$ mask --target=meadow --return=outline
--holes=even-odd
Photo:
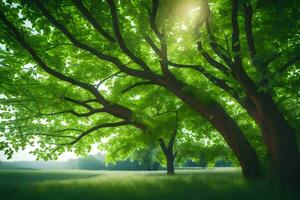
[[[297,194],[270,183],[263,181],[244,182],[239,169],[235,168],[222,169],[192,170],[177,170],[177,174],[172,177],[168,176],[162,171],[151,172],[139,171],[98,171],[76,170],[0,170],[0,186],[1,200],[32,200],[36,199],[41,200],[98,200],[133,200],[137,199],[142,200],[194,200],[198,199],[209,200],[213,200],[217,199],[228,200],[243,199],[248,200],[274,200],[297,199]]]

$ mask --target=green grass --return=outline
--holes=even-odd
[[[264,200],[288,200],[297,199],[296,194],[266,182],[260,181],[245,182],[242,178],[239,169],[213,169],[209,170],[178,170],[176,176],[172,177],[167,176],[162,172],[154,172],[102,171],[66,170],[0,170],[0,200],[11,200],[9,199],[23,200],[27,199],[34,200],[93,200],[136,200],[134,199],[143,200],[199,200],[214,200],[218,199],[227,200],[243,199]]]

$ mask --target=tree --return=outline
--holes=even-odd
[[[203,59],[222,74],[221,78],[216,77],[207,71],[204,67],[195,65],[183,65],[172,63],[171,64],[176,67],[195,69],[201,73],[214,84],[228,93],[246,110],[260,128],[271,162],[269,165],[271,170],[271,175],[284,182],[292,183],[296,183],[299,177],[296,172],[300,162],[298,146],[296,138],[296,130],[286,118],[281,107],[276,104],[276,99],[281,96],[278,93],[282,87],[278,87],[277,78],[287,76],[285,71],[292,68],[295,64],[299,62],[299,45],[295,40],[297,36],[299,28],[292,19],[294,14],[297,19],[296,10],[300,3],[295,1],[289,4],[283,3],[278,3],[272,6],[259,0],[255,8],[252,7],[253,1],[244,1],[232,0],[231,4],[224,2],[227,6],[223,6],[219,8],[219,12],[210,11],[208,7],[206,12],[212,14],[207,16],[204,22],[206,33],[201,32],[201,38],[198,38],[197,44],[197,48]],[[282,18],[274,17],[274,7],[281,16],[287,16],[287,13],[294,13],[286,18]],[[280,48],[278,52],[273,50],[272,41],[276,40]],[[231,40],[232,38],[231,47],[230,49],[226,33],[232,33]],[[243,22],[239,19],[240,11],[243,13]],[[282,26],[283,32],[278,31],[277,25]],[[243,24],[244,28],[241,33],[239,24]],[[252,19],[256,17],[257,23],[253,25]],[[271,27],[263,27],[264,23],[269,23]],[[213,28],[216,27],[223,31],[217,31]],[[228,17],[231,9],[231,18]],[[202,45],[207,42],[206,48]],[[271,25],[268,21],[272,19]],[[288,28],[290,32],[286,35]],[[223,36],[225,31],[225,41]],[[289,47],[286,46],[288,40]],[[264,37],[267,34],[269,38]],[[293,27],[296,29],[289,29]]]
[[[119,46],[120,52],[123,58],[113,56],[105,54],[100,50],[81,42],[68,30],[69,28],[60,23],[47,9],[41,1],[34,1],[35,6],[47,19],[51,24],[63,33],[74,46],[90,54],[89,56],[98,58],[102,61],[106,61],[112,64],[124,73],[135,77],[143,79],[147,81],[138,82],[130,86],[130,88],[150,83],[162,86],[170,91],[186,103],[193,107],[196,111],[208,120],[223,136],[236,155],[243,169],[243,172],[246,177],[254,177],[259,175],[259,164],[256,153],[235,122],[219,104],[214,100],[206,101],[206,99],[199,99],[189,92],[189,86],[176,78],[171,72],[168,67],[167,51],[164,36],[157,28],[155,24],[155,20],[158,6],[158,2],[154,1],[150,15],[150,24],[152,29],[156,34],[160,40],[162,46],[160,59],[162,59],[159,67],[163,73],[163,76],[154,72],[158,70],[156,64],[153,64],[152,69],[140,58],[135,55],[126,45],[121,34],[119,26],[119,20],[114,2],[107,1],[112,19],[112,25],[115,36],[114,42]],[[45,63],[41,62],[36,53],[23,38],[11,22],[6,18],[4,14],[1,14],[1,18],[8,30],[13,32],[14,37],[31,55],[39,65],[49,73],[54,75],[52,71],[45,67]],[[97,31],[105,38],[112,42],[112,38],[103,33],[103,28],[92,16],[80,1],[73,1],[76,7],[93,27]],[[140,67],[142,71],[128,66],[124,64],[124,54],[130,58],[134,64]],[[46,23],[41,25],[41,30],[46,29],[50,27],[42,27],[48,22],[43,18],[40,19]],[[38,14],[34,8],[30,8],[28,12]],[[155,49],[151,39],[147,37],[149,44]],[[114,53],[118,52],[116,48],[113,48]],[[123,111],[127,113],[126,118],[130,117],[127,111]],[[81,14],[76,16],[82,19]],[[59,35],[59,41],[61,41],[61,35]],[[48,5],[56,7],[58,5]],[[126,9],[129,5],[124,5]]]
[[[175,175],[175,158],[177,158],[176,164],[183,163],[187,158],[199,160],[199,156],[203,155],[209,163],[214,163],[217,158],[233,159],[230,149],[223,140],[204,119],[199,119],[199,116],[191,110],[182,106],[173,111],[174,110],[169,110],[162,112],[157,112],[154,116],[151,122],[156,125],[151,134],[146,135],[135,133],[130,134],[116,133],[116,132],[104,143],[99,146],[101,150],[107,151],[106,160],[109,163],[114,163],[121,160],[136,160],[143,164],[151,165],[149,161],[158,162],[166,166],[168,176],[169,175]],[[169,97],[163,96],[167,99]],[[159,104],[163,107],[163,104]]]
[[[253,87],[249,74],[253,75],[253,70],[245,68],[245,59],[240,59],[244,56],[241,52],[238,22],[238,1],[233,1],[232,7],[226,1],[216,4],[218,23],[213,24],[228,34],[227,16],[228,10],[232,10],[231,24],[232,30],[232,47],[233,57],[228,53],[229,49],[221,46],[229,40],[220,43],[218,38],[214,36],[222,33],[213,33],[208,22],[209,12],[207,4],[201,3],[204,14],[197,26],[205,24],[209,40],[208,44],[212,52],[205,52],[205,41],[197,42],[201,54],[203,59],[199,57],[194,49],[183,51],[183,45],[178,40],[178,30],[171,24],[177,20],[169,20],[167,16],[173,5],[155,0],[148,2],[119,2],[116,6],[114,1],[110,0],[105,3],[85,2],[73,0],[71,7],[63,2],[55,3],[36,1],[25,2],[26,7],[21,7],[17,4],[10,4],[2,5],[0,17],[2,25],[1,39],[8,49],[2,53],[8,70],[12,66],[24,75],[20,69],[34,60],[40,67],[31,71],[42,77],[31,78],[32,74],[26,74],[24,82],[28,83],[27,79],[44,87],[37,96],[48,95],[45,89],[55,87],[56,91],[52,95],[63,94],[68,85],[60,82],[58,86],[53,78],[49,78],[49,74],[65,82],[72,84],[67,90],[72,96],[71,101],[63,95],[63,102],[71,102],[77,105],[76,110],[65,110],[66,104],[57,107],[53,102],[43,105],[46,111],[57,111],[56,115],[70,113],[77,117],[89,116],[85,125],[98,121],[95,113],[106,113],[101,115],[102,121],[114,121],[108,124],[102,122],[96,130],[106,127],[125,125],[132,125],[144,131],[150,124],[147,116],[138,111],[131,108],[131,100],[145,96],[147,92],[143,91],[138,94],[133,92],[140,88],[150,91],[154,88],[161,87],[170,92],[204,118],[221,134],[236,156],[243,170],[245,177],[259,177],[260,166],[256,152],[253,146],[254,141],[249,142],[247,134],[240,127],[232,116],[228,114],[227,105],[234,97],[245,109],[260,127],[265,126],[269,127],[272,133],[268,133],[267,147],[274,164],[274,169],[281,179],[286,172],[287,183],[293,178],[274,157],[283,159],[287,159],[291,155],[293,159],[285,161],[293,170],[298,160],[298,153],[295,135],[280,113],[272,100],[270,93],[261,92],[258,86]],[[12,107],[20,115],[27,116],[38,103],[37,99],[23,109],[21,103]],[[15,150],[30,140],[17,135],[17,139],[8,136],[8,140],[13,141]],[[279,142],[279,129],[276,125],[281,125],[290,130],[287,138]],[[14,101],[17,93],[8,85],[4,90],[9,101]],[[43,113],[39,111],[39,115],[50,121],[60,122],[48,113]],[[247,22],[251,21],[251,8],[248,2],[245,6]],[[255,108],[251,111],[239,101],[240,97]],[[17,77],[4,77],[13,83],[23,82]],[[20,132],[20,126],[11,126],[5,130]],[[54,138],[39,141],[45,146],[50,145]],[[86,140],[86,145],[79,144],[77,149],[88,148],[90,141]],[[184,44],[191,46],[196,42],[185,38]],[[281,154],[270,154],[270,147],[274,147]],[[32,95],[21,91],[21,97],[28,97],[32,101]],[[4,149],[13,149],[7,142],[3,142]],[[251,36],[247,30],[246,37],[252,46]],[[60,139],[56,138],[54,142],[66,140],[65,134]],[[70,125],[76,125],[76,118],[72,118]],[[282,149],[285,140],[290,148]],[[259,119],[253,115],[252,111],[260,114]],[[27,20],[27,25],[21,29],[22,23]],[[191,70],[197,70],[202,75],[197,75]],[[87,109],[89,113],[81,113],[83,108]],[[86,136],[90,131],[80,131]],[[41,127],[34,123],[30,124],[36,128]],[[74,137],[74,130],[67,138]],[[15,63],[13,58],[18,58],[19,63]],[[178,64],[173,60],[180,60],[182,64]],[[93,141],[100,141],[95,137],[91,137]],[[270,116],[276,118],[276,124]],[[211,57],[213,51],[217,56]],[[117,118],[124,120],[118,123]],[[261,127],[265,139],[266,134]],[[81,125],[78,132],[85,126]],[[188,26],[194,34],[194,29]],[[127,126],[124,131],[129,132]],[[221,92],[220,88],[228,93]],[[29,54],[24,54],[25,49]],[[199,66],[199,61],[204,67]],[[198,63],[192,65],[186,63]],[[272,108],[265,106],[270,104]],[[203,79],[203,75],[208,79]],[[13,74],[12,70],[8,71]]]

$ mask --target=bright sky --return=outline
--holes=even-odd
[[[36,160],[34,155],[32,155],[29,153],[32,149],[32,148],[28,146],[23,152],[22,150],[12,156],[13,157],[9,160],[6,159],[6,156],[5,156],[3,151],[0,151],[0,160],[3,161],[34,161]],[[75,153],[70,152],[66,152],[62,154],[57,161],[66,161],[69,159],[74,159],[79,157],[75,155]],[[88,154],[93,154],[93,155],[99,152],[99,151],[97,148],[97,144],[93,144],[95,145],[92,145],[92,149],[90,153]]]

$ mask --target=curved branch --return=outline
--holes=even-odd
[[[230,70],[226,67],[220,63],[218,62],[214,59],[204,50],[200,41],[199,42],[198,40],[197,45],[198,50],[201,54],[211,66],[215,68],[223,73],[227,76],[231,75],[230,74]]]
[[[126,125],[132,124],[130,122],[126,121],[119,121],[121,122],[111,123],[106,123],[99,125],[93,127],[87,130],[82,133],[77,137],[76,138],[76,139],[69,143],[58,144],[61,145],[72,145],[76,143],[84,137],[89,134],[97,130],[102,128],[115,127]]]
[[[85,44],[84,44],[74,37],[67,28],[57,21],[48,11],[39,0],[36,0],[35,3],[44,16],[57,28],[65,35],[74,46],[78,48],[88,52],[102,60],[104,60],[112,63],[123,72],[130,75],[142,78],[149,76],[143,71],[136,70],[125,66],[118,58],[111,56],[105,54],[92,47]]]
[[[83,113],[79,113],[73,110],[69,110],[53,113],[41,113],[38,115],[45,116],[52,116],[56,115],[69,113],[75,116],[80,117],[87,117],[97,113],[104,112],[105,112],[105,109],[94,109],[92,110],[88,111],[90,112]]]
[[[8,21],[4,15],[0,12],[0,19],[6,24],[9,29],[13,34],[16,40],[30,53],[33,58],[41,67],[45,71],[50,74],[60,79],[78,86],[91,92],[97,99],[99,103],[105,107],[105,112],[109,113],[119,118],[125,119],[130,121],[132,116],[131,110],[123,106],[116,104],[112,104],[104,98],[94,86],[84,83],[78,81],[69,77],[59,73],[59,72],[55,71],[46,65],[32,48],[21,36],[18,31],[12,23]],[[42,7],[43,12],[48,16],[50,20],[59,27],[62,28],[62,32],[67,31],[61,24],[56,24],[57,22],[40,3],[38,0],[37,1],[37,5]],[[129,69],[131,68],[124,67],[123,70],[129,73],[133,72],[133,74],[139,77],[145,77],[146,75],[147,79],[149,75],[144,73],[140,71]],[[120,62],[118,66],[119,59],[112,57],[113,62],[117,62],[117,66],[121,69],[120,65],[124,66]],[[71,35],[68,36],[73,39],[75,38]],[[91,49],[94,51],[98,52],[96,49]],[[76,43],[80,42],[75,39]],[[70,34],[68,31],[66,34]]]
[[[52,132],[60,132],[73,131],[78,131],[79,132],[84,130],[73,128],[65,128],[67,129],[56,130]]]
[[[161,42],[162,42],[163,38],[163,35],[158,29],[155,22],[156,21],[157,11],[158,13],[159,0],[152,0],[152,9],[150,13],[149,12],[150,16],[150,26],[153,31]]]
[[[241,65],[239,67],[243,66],[242,65],[242,60],[240,55],[241,51],[240,38],[240,34],[238,20],[238,8],[239,0],[232,0],[232,14],[231,18],[232,28],[232,48],[234,55],[234,61],[237,65]]]
[[[157,55],[159,56],[161,51],[149,36],[146,36],[145,39],[150,46]]]
[[[23,48],[27,50],[32,57],[39,65],[44,71],[53,76],[63,81],[68,82],[74,85],[76,85],[90,92],[97,98],[100,103],[104,104],[108,104],[108,103],[104,98],[98,91],[98,90],[91,85],[89,84],[78,81],[70,77],[60,73],[56,71],[51,68],[45,63],[42,60],[37,54],[35,50],[30,46],[20,34],[17,29],[12,23],[8,21],[4,14],[0,11],[0,18],[9,29],[10,32],[13,33],[14,38],[20,43]]]
[[[209,38],[209,43],[211,47],[218,57],[219,57],[230,67],[232,67],[232,62],[231,57],[228,51],[219,44],[217,43],[216,39],[211,30],[210,25],[207,19],[206,22],[206,27]],[[222,66],[222,68],[227,68],[224,66]]]
[[[119,71],[117,72],[116,72],[108,76],[100,81],[99,82],[96,86],[97,89],[99,89],[100,85],[109,79],[113,77],[117,77],[118,73],[119,74],[123,72]]]
[[[76,137],[75,136],[63,135],[56,135],[52,134],[40,133],[35,133],[33,134],[25,134],[28,135],[32,135],[36,136],[34,135],[47,136],[52,137],[65,138],[69,138],[76,139]]]
[[[141,67],[146,71],[151,71],[150,69],[145,62],[138,57],[134,55],[131,51],[126,45],[121,34],[119,26],[119,22],[117,14],[117,11],[113,0],[107,0],[108,5],[109,5],[112,18],[113,29],[116,37],[117,42],[122,51],[137,64]]]
[[[125,93],[134,88],[142,85],[146,85],[155,84],[150,81],[141,81],[143,82],[139,82],[132,84],[134,85],[131,85],[123,90],[122,93]]]
[[[160,49],[158,48],[157,47],[151,39],[150,37],[146,38],[146,40],[154,51],[158,54],[161,60],[160,62],[161,68],[162,71],[165,76],[166,77],[170,79],[175,80],[175,78],[171,71],[169,70],[168,65],[168,51],[166,39],[163,30],[161,33],[158,29],[155,22],[158,10],[159,2],[159,0],[152,0],[152,11],[148,14],[150,14],[150,26],[152,30],[158,38],[160,42]]]
[[[84,102],[85,101],[81,101],[68,97],[63,97],[64,100],[70,102],[74,104],[80,105],[80,106],[84,107],[89,110],[93,110],[94,108],[92,106],[88,105],[86,101]]]
[[[88,103],[97,102],[97,99],[88,99],[81,102],[85,103]]]
[[[197,65],[191,65],[174,63],[170,61],[169,60],[170,65],[171,65],[178,68],[186,68],[193,69],[199,72],[204,76],[211,82],[215,85],[224,90],[227,92],[238,101],[240,101],[240,98],[237,91],[226,83],[225,81],[216,77],[205,70],[206,69],[201,66]]]
[[[82,14],[92,25],[95,29],[96,30],[105,38],[111,42],[115,42],[115,39],[107,32],[103,29],[97,21],[88,10],[83,4],[81,0],[72,0],[72,1],[76,7]]]

